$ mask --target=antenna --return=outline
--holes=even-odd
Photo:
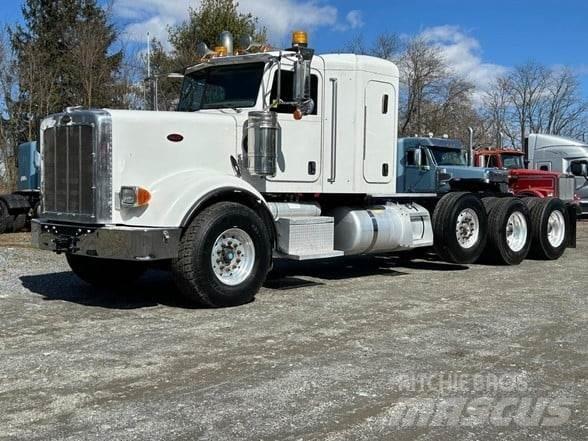
[[[150,32],[147,32],[147,78],[151,78],[151,45]]]

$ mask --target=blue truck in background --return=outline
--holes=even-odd
[[[17,161],[18,175],[17,191],[9,194],[0,194],[0,234],[20,231],[29,227],[31,218],[38,217],[40,204],[40,156],[38,143],[34,141],[21,144],[18,149]]]
[[[398,193],[416,193],[437,195],[453,191],[487,191],[493,193],[508,193],[508,171],[498,169],[474,167],[469,165],[468,150],[463,148],[460,140],[434,137],[408,137],[398,139],[397,159],[398,157],[397,188]]]

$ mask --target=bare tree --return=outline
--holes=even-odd
[[[586,116],[588,109],[588,103],[582,99],[580,83],[577,77],[570,68],[564,68],[552,71],[550,75],[547,83],[542,105],[540,106],[537,118],[536,126],[533,130],[545,133],[578,137],[582,136],[585,128]]]
[[[433,95],[437,94],[442,87],[442,83],[449,73],[444,61],[436,49],[420,38],[415,38],[408,43],[404,54],[400,61],[401,78],[405,87],[405,94],[403,102],[404,107],[400,129],[401,134],[423,133],[427,128],[424,123],[424,109],[426,101]]]
[[[507,136],[513,146],[520,146],[528,133],[545,133],[580,138],[586,129],[586,119],[588,112],[588,104],[582,97],[579,80],[570,68],[550,69],[536,62],[530,62],[515,68],[509,73],[497,79],[485,96],[483,113],[489,122],[489,129],[496,133],[501,132]]]

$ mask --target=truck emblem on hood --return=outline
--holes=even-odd
[[[172,142],[180,142],[185,138],[180,134],[174,133],[167,135],[167,139]]]

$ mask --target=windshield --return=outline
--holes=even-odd
[[[503,154],[502,155],[502,159],[503,167],[507,169],[522,169],[526,167],[524,167],[523,158],[521,155]]]
[[[214,66],[195,71],[185,76],[182,87],[180,99],[178,106],[178,111],[192,112],[204,109],[239,108],[253,107],[256,103],[264,69],[264,62],[219,66]]]
[[[433,154],[436,164],[441,166],[443,165],[454,166],[465,166],[467,165],[464,152],[462,150],[458,150],[450,148],[429,147],[432,154]]]

